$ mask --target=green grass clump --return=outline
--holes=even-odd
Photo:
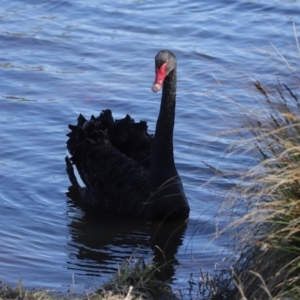
[[[156,272],[159,272],[159,270],[154,263],[148,263],[146,264],[143,258],[137,258],[134,263],[132,258],[131,258],[124,261],[113,278],[99,290],[96,292],[106,291],[104,292],[110,291],[112,295],[114,294],[127,296],[129,294],[133,297],[127,299],[178,299],[172,291],[168,284],[157,279],[155,277]]]
[[[231,270],[225,269],[221,270],[216,270],[214,275],[207,272],[203,272],[200,269],[200,273],[196,275],[191,273],[189,281],[190,289],[189,287],[190,295],[190,299],[197,300],[224,300],[231,299],[231,292],[234,285],[232,281],[232,274]],[[184,296],[180,299],[186,299]]]
[[[229,299],[279,299],[285,297],[289,299],[300,299],[300,97],[288,86],[280,83],[268,89],[256,81],[255,86],[260,95],[261,111],[245,115],[246,125],[246,134],[252,136],[243,141],[243,146],[258,160],[257,164],[244,175],[242,179],[243,183],[234,189],[235,194],[233,203],[235,207],[242,202],[242,206],[246,207],[246,212],[240,212],[241,216],[235,218],[231,225],[239,229],[236,241],[236,253],[240,254],[234,265],[234,280],[237,285]]]

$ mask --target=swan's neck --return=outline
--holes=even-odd
[[[152,147],[150,175],[151,191],[156,189],[167,180],[173,176],[177,176],[177,172],[175,168],[173,150],[173,134],[175,114],[176,94],[176,68],[165,78],[163,86],[160,110],[156,126],[155,136]]]

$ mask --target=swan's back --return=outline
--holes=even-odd
[[[96,124],[101,124],[101,129],[107,131],[108,136],[111,143],[116,148],[122,153],[131,158],[135,160],[144,167],[148,168],[149,170],[150,164],[151,146],[153,138],[154,137],[147,132],[148,128],[146,121],[135,122],[134,119],[127,115],[122,119],[118,120],[114,120],[111,110],[107,109],[102,111],[98,118],[92,118]]]

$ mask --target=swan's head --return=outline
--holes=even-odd
[[[165,77],[176,68],[176,58],[173,52],[172,52],[168,50],[162,50],[157,53],[157,54],[155,58],[155,71],[156,75],[154,83],[152,87],[152,91],[154,92],[158,92],[161,88],[163,84]]]

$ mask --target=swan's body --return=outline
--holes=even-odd
[[[110,110],[103,111],[99,117],[86,121],[80,114],[77,126],[68,126],[72,130],[68,135],[67,148],[72,156],[71,161],[76,166],[80,176],[86,187],[84,199],[88,206],[102,208],[113,212],[151,219],[160,219],[169,218],[176,219],[187,217],[189,213],[189,206],[183,190],[182,183],[175,166],[173,152],[173,133],[175,113],[176,89],[176,59],[173,53],[167,50],[162,50],[155,57],[156,79],[152,89],[155,93],[163,86],[161,105],[154,138],[148,134],[146,122],[135,123],[128,115],[123,120],[115,121],[112,116]],[[70,160],[66,158],[68,172],[71,183],[81,189],[78,184]]]

